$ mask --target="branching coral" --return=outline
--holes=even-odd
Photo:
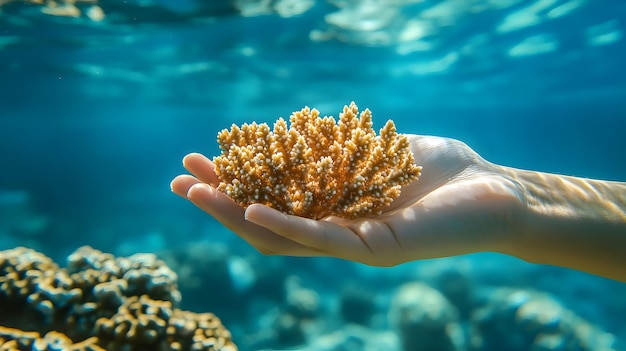
[[[345,106],[337,121],[332,117],[320,117],[318,110],[306,107],[290,116],[290,126],[282,117],[275,122],[272,131],[266,123],[245,124],[241,127],[233,125],[230,130],[224,129],[217,135],[222,154],[214,158],[217,174],[221,180],[218,189],[243,206],[247,206],[253,203],[263,203],[286,213],[317,219],[332,215],[349,218],[380,214],[400,193],[401,187],[417,180],[421,173],[421,166],[416,166],[406,136],[397,133],[393,121],[389,120],[377,136],[372,126],[372,115],[369,108],[358,114],[358,107],[353,101],[349,106]]]

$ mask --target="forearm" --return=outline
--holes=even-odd
[[[544,173],[509,169],[503,171],[521,185],[527,205],[526,215],[521,222],[520,231],[512,253],[518,257],[531,262],[561,266],[575,269],[621,281],[626,282],[626,183],[594,180]]]

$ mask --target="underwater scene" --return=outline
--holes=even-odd
[[[278,240],[259,245],[267,230],[240,235],[241,227],[209,214],[171,191],[172,179],[187,172],[182,163],[186,154],[200,153],[212,160],[231,145],[227,133],[239,134],[235,126],[266,123],[278,134],[277,119],[318,114],[336,118],[350,114],[350,104],[371,112],[371,129],[404,146],[403,135],[435,136],[460,140],[491,164],[516,169],[616,182],[626,182],[626,1],[617,0],[0,0],[0,350],[130,350],[485,351],[591,351],[626,350],[626,284],[618,279],[554,265],[530,263],[514,256],[472,248],[472,238],[448,239],[450,253],[425,252],[416,260],[397,257],[379,264],[355,258],[350,249],[332,245],[327,251]],[[412,168],[395,180],[390,175],[372,189],[393,195],[371,197],[396,209],[409,181],[418,189],[430,179],[427,161],[415,154],[415,163],[424,169]],[[319,220],[294,221],[293,237],[304,236],[319,225],[345,224],[346,218],[324,219],[329,212],[321,212]],[[453,234],[468,229],[454,217],[439,219]],[[317,149],[333,152],[326,133],[319,131]],[[262,158],[276,160],[298,147],[269,152]],[[314,172],[321,177],[333,166],[327,156]],[[378,158],[386,165],[404,162],[389,152]],[[332,210],[333,200],[312,202],[318,211]],[[346,188],[364,181],[345,170]],[[238,183],[222,193],[210,192],[213,199],[235,194]],[[223,177],[235,166],[215,160]],[[550,194],[557,189],[546,183],[536,191]],[[353,218],[373,216],[358,210]],[[385,124],[392,119],[398,136]],[[306,217],[310,210],[289,212]],[[336,199],[333,185],[327,198]],[[232,216],[243,216],[236,205]],[[326,238],[330,244],[343,239]]]

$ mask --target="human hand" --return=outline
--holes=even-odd
[[[212,161],[199,153],[188,154],[183,161],[184,167],[193,175],[179,175],[171,183],[171,191],[187,199],[212,216],[264,254],[299,256],[331,256],[378,266],[391,266],[413,260],[457,255],[481,251],[507,252],[524,208],[523,195],[519,185],[501,172],[501,167],[487,162],[461,141],[441,137],[408,135],[415,161],[424,167],[420,179],[402,188],[400,196],[379,215],[349,220],[336,217],[329,217],[319,220],[288,215],[261,204],[254,204],[245,209],[214,188],[219,184]]]

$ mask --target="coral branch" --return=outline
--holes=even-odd
[[[337,121],[332,117],[320,117],[318,110],[307,107],[290,115],[289,126],[282,117],[276,121],[272,130],[266,123],[243,124],[241,128],[235,125],[218,133],[218,142],[222,151],[221,155],[214,158],[217,173],[221,182],[217,188],[245,208],[253,203],[263,203],[286,213],[317,219],[332,215],[347,218],[355,218],[382,213],[382,209],[399,196],[401,187],[419,179],[422,167],[416,165],[406,137],[397,133],[393,121],[389,120],[381,130],[378,136],[372,128],[372,114],[368,108],[359,114],[357,105],[353,101],[349,106],[345,106]]]

